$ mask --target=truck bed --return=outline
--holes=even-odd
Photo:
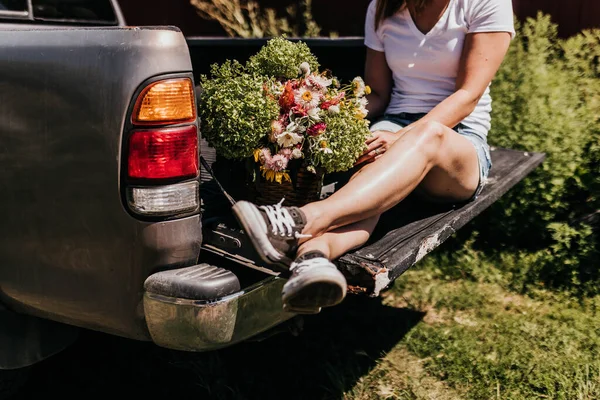
[[[493,166],[487,184],[476,200],[465,204],[448,204],[444,205],[425,202],[412,195],[383,215],[370,240],[366,245],[345,255],[336,261],[339,268],[346,275],[351,292],[376,296],[402,274],[447,239],[454,233],[486,209],[540,165],[546,156],[541,153],[531,153],[507,149],[491,148]],[[210,243],[210,234],[205,234],[203,249],[268,273],[268,268],[261,266],[258,258],[241,236],[242,251],[221,247]],[[206,203],[219,204],[225,226],[232,223],[225,214],[229,208],[228,202],[220,192],[211,175],[205,169],[202,173],[203,182],[201,190],[206,199]],[[206,142],[202,140],[202,154],[210,166],[217,160],[214,149],[210,148]],[[336,180],[332,179],[329,186],[336,186]],[[213,196],[222,197],[218,201]],[[224,182],[226,188],[229,189],[228,184]]]

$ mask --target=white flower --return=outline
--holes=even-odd
[[[277,81],[272,85],[272,90],[274,95],[276,96],[280,96],[283,92],[285,87],[281,82]]]
[[[289,147],[301,142],[303,138],[302,136],[294,132],[286,131],[284,131],[284,132],[277,136],[277,144],[280,146],[285,147]]]
[[[303,62],[302,64],[301,62],[299,69],[300,69],[300,73],[305,75],[306,76],[310,74],[310,64],[309,66],[308,62]]]
[[[368,111],[366,107],[366,106],[368,103],[367,99],[363,97],[359,101],[359,110],[361,114],[365,117],[368,115]]]
[[[331,85],[332,83],[332,79],[327,79],[326,77],[319,75],[310,75],[307,79],[307,84],[316,90],[321,91],[325,91],[327,87]]]
[[[296,148],[294,148],[292,152],[292,158],[297,159],[301,158],[302,156],[302,151],[300,149]]]
[[[360,106],[360,112],[364,114],[365,116],[366,117],[369,112],[369,110],[367,110],[367,104],[369,104],[369,103],[366,98],[362,97],[359,102]]]
[[[354,92],[357,97],[361,97],[365,95],[365,90],[366,86],[365,83],[361,77],[355,77],[352,82],[352,86],[354,90]]]
[[[327,154],[333,154],[333,151],[328,147],[324,148],[320,148],[319,150],[324,153]]]
[[[286,130],[290,132],[297,132],[302,133],[306,131],[306,127],[295,122],[291,122],[291,123],[287,125]]]
[[[306,86],[302,86],[302,87],[294,92],[295,98],[295,102],[303,107],[308,110],[317,106],[321,100],[322,94],[315,90]]]
[[[333,114],[338,114],[340,111],[340,107],[337,105],[333,105],[328,108],[328,111]]]
[[[319,117],[320,109],[317,107],[310,109],[307,113],[310,119],[311,119],[314,121],[320,121],[320,115]]]

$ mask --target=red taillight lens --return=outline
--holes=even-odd
[[[178,128],[134,131],[129,140],[128,169],[128,177],[138,179],[166,179],[196,177],[199,173],[198,156],[198,142],[196,125]]]

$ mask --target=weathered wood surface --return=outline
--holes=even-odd
[[[491,149],[493,165],[487,184],[477,200],[463,205],[437,205],[421,201],[414,197],[410,197],[383,215],[369,243],[365,246],[340,258],[337,263],[347,276],[351,285],[355,285],[359,290],[375,296],[390,283],[447,239],[455,232],[491,205],[532,171],[543,161],[545,155],[540,153],[529,153],[505,149]]]

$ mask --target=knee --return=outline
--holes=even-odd
[[[415,132],[418,136],[416,141],[416,145],[419,151],[421,151],[429,160],[434,161],[438,156],[448,128],[438,122],[430,121],[425,123]]]

